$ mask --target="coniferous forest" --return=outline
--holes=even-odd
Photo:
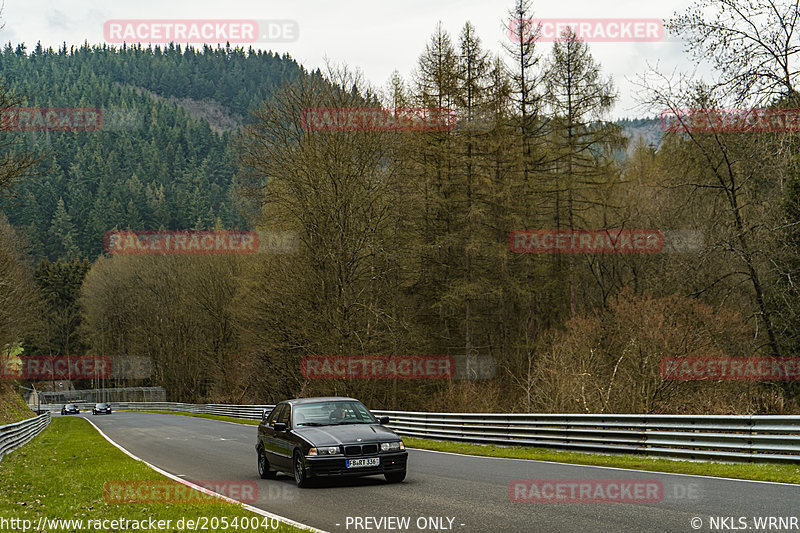
[[[248,111],[269,95],[274,88],[301,75],[301,69],[292,59],[267,53],[228,48],[183,49],[179,46],[147,48],[73,47],[56,50],[7,45],[0,56],[0,69],[8,88],[25,97],[24,106],[100,108],[104,117],[103,129],[95,132],[55,132],[26,135],[25,148],[41,158],[34,176],[19,183],[5,213],[12,225],[24,228],[33,256],[50,260],[97,257],[101,252],[104,232],[117,228],[146,229],[183,229],[242,228],[245,224],[231,195],[234,169],[231,135],[244,121]],[[176,102],[191,99],[193,114]]]

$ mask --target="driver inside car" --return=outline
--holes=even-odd
[[[330,420],[336,422],[344,420],[346,415],[345,408],[340,406],[335,408],[330,415]]]

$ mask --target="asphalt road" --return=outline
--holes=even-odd
[[[309,489],[298,489],[289,475],[280,475],[275,481],[258,478],[255,453],[256,427],[181,416],[140,413],[115,413],[110,416],[88,416],[109,437],[135,455],[175,475],[191,481],[223,480],[257,482],[259,495],[253,506],[329,532],[361,531],[552,532],[612,532],[757,530],[780,531],[777,527],[756,529],[755,517],[797,517],[787,530],[800,531],[800,486],[793,486],[506,459],[477,458],[410,449],[408,477],[402,484],[387,484],[382,476],[324,481]],[[660,484],[659,501],[628,503],[585,502],[581,503],[513,503],[509,487],[514,480],[536,480],[543,489],[544,480],[636,480]],[[396,522],[385,522],[378,528],[373,520],[356,522],[368,518],[409,517],[408,529],[391,528]]]

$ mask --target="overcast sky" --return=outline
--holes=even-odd
[[[104,43],[103,22],[112,19],[288,19],[297,21],[300,35],[296,41],[285,43],[254,43],[252,47],[288,53],[308,69],[323,67],[326,59],[359,68],[373,85],[383,88],[394,69],[408,78],[439,20],[450,33],[454,42],[467,19],[475,25],[485,49],[502,53],[502,43],[509,39],[502,25],[514,0],[399,0],[392,2],[377,0],[285,0],[280,2],[265,0],[125,0],[92,1],[88,0],[6,0],[2,17],[5,26],[0,32],[0,42],[25,43],[29,50],[40,40],[44,46],[95,44]],[[682,43],[670,37],[661,42],[617,43],[590,43],[590,49],[606,75],[611,75],[620,94],[613,116],[641,116],[630,80],[658,61],[663,72],[689,72],[696,67],[684,52]],[[691,2],[684,0],[559,0],[534,2],[535,17],[543,18],[667,18],[684,11]]]

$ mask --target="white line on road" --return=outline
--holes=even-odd
[[[151,464],[136,456],[120,445],[111,439],[98,427],[89,419],[85,418],[107,441],[127,455],[135,460],[143,463],[155,471],[169,478],[206,494],[218,496],[228,502],[240,505],[245,509],[265,517],[278,520],[289,525],[316,533],[329,533],[327,532],[282,516],[274,514],[238,501],[217,493],[206,488],[182,479]]]

